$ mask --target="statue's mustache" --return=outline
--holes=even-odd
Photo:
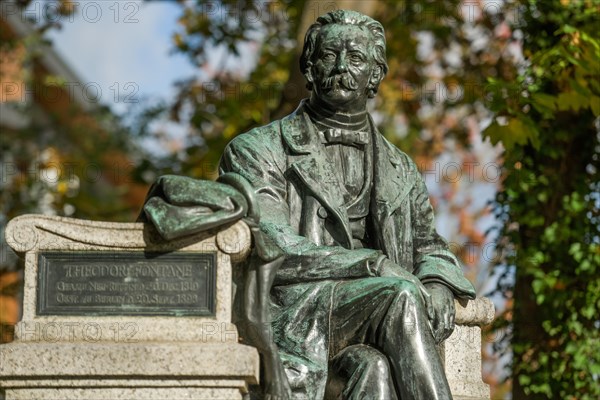
[[[353,78],[351,74],[347,73],[341,73],[343,74],[338,74],[324,79],[321,85],[322,89],[327,90],[332,88],[337,85],[347,90],[358,90],[358,85],[357,81]]]

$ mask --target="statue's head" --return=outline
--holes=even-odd
[[[307,81],[307,88],[322,101],[333,106],[341,105],[345,103],[374,97],[377,92],[380,83],[388,70],[386,58],[386,44],[383,26],[377,21],[367,16],[357,12],[348,10],[335,10],[320,17],[307,31],[300,63],[301,70]]]

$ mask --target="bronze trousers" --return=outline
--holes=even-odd
[[[330,352],[333,356],[330,366],[326,399],[448,400],[452,397],[433,335],[423,299],[415,284],[396,277],[376,277],[341,282],[335,287],[331,317]]]

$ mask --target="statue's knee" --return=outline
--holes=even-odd
[[[376,376],[387,379],[390,375],[390,366],[387,357],[378,351],[375,353],[371,354],[370,362],[368,368],[370,373],[374,374]]]
[[[421,303],[422,299],[422,296],[418,287],[413,283],[409,281],[398,279],[394,284],[394,291],[396,295],[406,301],[414,303]]]
[[[387,357],[378,350],[368,345],[360,344],[347,347],[338,353],[332,360],[333,369],[339,369],[347,371],[353,371],[357,369],[363,370],[367,368],[382,369],[387,367]]]

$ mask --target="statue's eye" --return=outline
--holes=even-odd
[[[361,54],[359,53],[351,53],[349,56],[349,60],[354,63],[356,63],[363,62],[364,60]]]
[[[335,54],[331,53],[324,53],[322,56],[322,60],[326,62],[332,62],[336,60],[336,58]]]

